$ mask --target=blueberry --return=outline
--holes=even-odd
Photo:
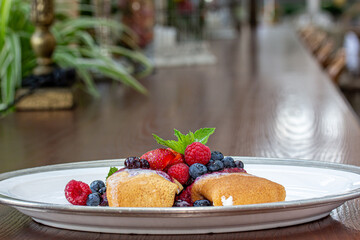
[[[150,166],[149,162],[145,159],[140,159],[141,167],[141,168],[145,169],[149,169],[150,167]]]
[[[226,157],[221,161],[224,163],[224,167],[227,168],[235,168],[236,166],[234,159],[231,157]]]
[[[210,159],[208,163],[207,164],[207,165],[212,164],[217,160],[211,159]]]
[[[244,168],[244,163],[242,161],[238,160],[239,161],[235,161],[236,167],[239,168]]]
[[[131,169],[141,168],[141,166],[140,159],[137,157],[128,157],[127,159],[126,157],[124,164],[126,168]]]
[[[193,206],[196,207],[211,206],[211,204],[209,200],[204,199],[202,200],[198,200],[194,202]]]
[[[224,169],[224,163],[222,161],[218,160],[214,161],[214,162],[207,165],[208,170],[211,172],[215,172],[220,171]]]
[[[191,165],[189,169],[189,173],[192,178],[195,179],[198,177],[207,173],[207,167],[205,165],[198,163],[194,163],[196,164]]]
[[[212,151],[211,154],[211,159],[216,160],[222,160],[224,157],[222,153],[218,151]]]
[[[99,189],[98,193],[101,195],[105,193],[106,191],[106,187],[103,187]]]
[[[93,181],[90,185],[90,188],[93,193],[95,193],[99,192],[100,189],[104,187],[105,187],[105,183],[103,181],[99,180],[97,180]]]
[[[87,206],[98,206],[100,204],[101,198],[99,193],[91,193],[90,195],[89,193],[86,203]]]

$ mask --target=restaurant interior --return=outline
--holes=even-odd
[[[1,59],[1,93],[0,106],[1,116],[5,116],[15,111],[60,110],[74,108],[79,103],[74,88],[87,93],[92,99],[100,96],[96,83],[100,81],[110,81],[128,86],[141,94],[145,94],[149,91],[143,85],[143,79],[153,74],[160,68],[200,65],[212,65],[216,68],[216,58],[209,44],[211,41],[237,39],[245,28],[275,28],[279,25],[286,25],[295,31],[299,40],[346,98],[356,113],[360,114],[359,85],[359,24],[360,4],[353,0],[271,0],[257,1],[235,0],[178,0],[172,1],[160,0],[156,1],[146,0],[84,0],[78,1],[58,0],[35,3],[31,1],[14,1],[10,4],[2,4]]]
[[[255,239],[259,240],[282,239],[360,239],[360,1],[354,0],[0,0],[0,239]],[[232,175],[261,176],[274,182],[281,198],[262,202],[237,203],[236,196],[250,194],[253,186],[246,183],[228,185],[230,181],[219,184],[219,189],[234,189],[232,194],[218,194],[218,199],[205,193],[192,192],[200,181],[215,173],[217,178]],[[169,206],[152,205],[160,183],[146,196],[150,183],[127,205],[120,205],[120,187],[112,191],[116,176],[127,173],[130,177],[145,175],[142,171],[150,171],[173,188]],[[127,185],[126,197],[134,194],[136,185]],[[270,198],[265,188],[253,193]],[[148,200],[152,208],[140,204]]]

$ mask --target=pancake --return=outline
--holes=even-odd
[[[182,185],[175,180],[172,180],[166,173],[154,170],[136,169],[125,169],[115,173],[108,178],[106,183],[107,189],[106,193],[108,201],[110,207],[173,207],[175,197],[182,189]]]
[[[214,173],[212,174],[207,174],[197,179],[192,186],[191,191],[191,198],[193,202],[203,199],[206,199],[213,203],[214,206],[241,205],[250,204],[266,203],[273,202],[284,201],[286,196],[285,188],[279,184],[263,178],[244,173]]]

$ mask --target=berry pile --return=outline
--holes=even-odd
[[[108,206],[105,183],[100,180],[95,180],[90,185],[80,181],[72,180],[65,186],[65,197],[71,204],[76,205],[99,206]]]
[[[208,206],[212,205],[207,199],[195,201],[196,202],[192,203],[191,198],[191,193],[190,195],[192,184],[197,178],[206,174],[215,173],[215,172],[224,173],[247,172],[243,169],[244,167],[243,162],[239,160],[235,161],[232,157],[224,157],[222,153],[218,151],[212,151],[210,155],[210,159],[206,162],[204,161],[201,163],[195,161],[189,168],[189,175],[190,177],[188,181],[184,186],[184,189],[181,194],[177,196],[174,206],[178,207],[180,202],[182,207],[187,205],[197,207]],[[184,204],[185,201],[188,205]],[[186,156],[185,159],[186,162]]]
[[[211,206],[211,203],[207,200],[202,200],[197,203],[192,203],[189,191],[192,183],[199,177],[206,174],[217,172],[233,173],[236,172],[245,172],[243,161],[236,161],[231,157],[225,157],[220,151],[210,151],[210,148],[199,142],[195,142],[188,145],[185,150],[184,154],[182,154],[170,149],[155,149],[144,154],[141,158],[147,159],[150,163],[151,169],[156,170],[160,168],[170,176],[175,179],[184,186],[184,190],[177,198],[174,204],[174,207],[196,206]],[[173,153],[173,159],[169,159],[169,152]]]
[[[236,172],[245,172],[243,161],[236,161],[231,157],[225,157],[220,151],[211,151],[209,147],[205,145],[209,136],[213,133],[215,129],[205,128],[196,131],[195,133],[190,132],[185,136],[175,129],[175,134],[178,138],[178,141],[170,140],[164,140],[154,134],[154,137],[158,143],[169,148],[160,148],[146,152],[140,157],[129,157],[124,160],[125,169],[149,169],[167,173],[171,178],[176,179],[179,183],[183,185],[184,189],[175,199],[174,207],[183,207],[192,206],[197,207],[210,206],[213,204],[205,199],[191,202],[191,188],[192,184],[197,178],[206,174],[217,172],[233,173]],[[65,189],[65,195],[68,201],[75,205],[102,206],[108,206],[106,196],[106,187],[104,182],[100,180],[93,181],[89,186],[85,183],[73,180],[68,183]],[[113,166],[109,172],[108,177],[119,170]]]
[[[208,161],[206,165],[200,163],[196,163],[190,166],[189,171],[190,176],[195,180],[198,177],[207,173],[220,172],[245,172],[245,170],[243,170],[244,165],[242,161],[238,160],[239,161],[235,161],[232,157],[224,157],[222,153],[218,151],[214,151],[212,152],[211,153],[211,157],[209,161]]]

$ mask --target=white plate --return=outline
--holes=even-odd
[[[245,168],[249,173],[272,180],[285,186],[287,194],[286,201],[282,202],[239,206],[186,208],[122,208],[75,206],[68,204],[64,196],[64,188],[67,182],[74,179],[89,183],[94,180],[106,178],[109,166],[122,166],[124,160],[107,160],[56,165],[33,168],[0,174],[0,203],[12,206],[40,223],[55,227],[84,231],[118,233],[155,234],[189,234],[244,231],[280,227],[303,223],[319,219],[328,215],[331,211],[346,201],[360,196],[360,168],[355,166],[304,160],[278,159],[242,157],[233,157],[245,162]]]

